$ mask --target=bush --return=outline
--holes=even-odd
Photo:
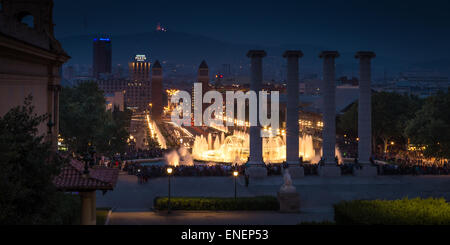
[[[60,200],[59,207],[54,210],[55,213],[54,217],[50,223],[51,224],[72,225],[80,223],[81,211],[81,202],[78,195],[59,193],[58,194]]]
[[[302,222],[297,225],[313,226],[327,226],[336,225],[336,223],[335,222],[327,221],[318,222],[314,221],[310,221],[312,222]]]
[[[220,211],[243,210],[279,210],[279,204],[277,198],[270,196],[261,196],[259,197],[240,197],[236,199],[232,198],[203,197],[177,197],[171,198],[171,210],[211,210]],[[154,199],[154,208],[157,210],[167,210],[168,197],[158,197]]]
[[[382,200],[376,200],[370,201],[366,200],[346,201],[334,205],[335,220],[337,225],[450,225],[450,204],[446,202],[444,198],[438,199],[433,198],[425,199],[418,198],[414,199],[406,199],[390,201]]]

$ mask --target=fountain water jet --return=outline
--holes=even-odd
[[[213,140],[212,134],[208,134],[208,139],[202,136],[196,136],[195,139],[192,150],[192,157],[197,160],[219,162],[225,162],[232,163],[236,161],[236,159],[240,159],[239,163],[245,163],[249,155],[249,134],[245,132],[236,130],[232,135],[226,137],[222,133],[220,141],[218,136]],[[263,141],[263,158],[265,163],[281,163],[285,161],[286,157],[286,141],[285,136],[274,136],[276,137],[264,138]],[[303,157],[303,161],[309,161],[313,163],[319,162],[321,154],[316,154],[313,144],[313,139],[311,135],[304,135],[299,138],[299,157]]]

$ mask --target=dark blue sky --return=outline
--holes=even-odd
[[[145,32],[154,30],[156,23],[160,22],[170,30],[198,34],[229,42],[265,45],[298,44],[307,44],[345,51],[363,49],[380,50],[398,56],[408,54],[416,59],[446,58],[450,53],[450,4],[448,0],[406,1],[408,0],[348,1],[321,1],[251,0],[206,1],[186,0],[182,1],[168,0],[155,1],[133,0],[56,0],[54,12],[57,37],[64,37],[89,33],[121,34]],[[84,17],[87,21],[87,30],[84,29]]]

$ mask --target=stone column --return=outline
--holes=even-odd
[[[299,163],[299,119],[298,115],[299,93],[299,60],[304,54],[300,51],[285,51],[283,57],[287,59],[287,102],[286,125],[286,161],[289,167],[289,172],[292,178],[304,177],[304,169]]]
[[[95,203],[95,199],[93,202],[92,193],[96,193],[91,191],[89,192],[80,192],[81,204],[81,225],[92,225],[93,203]]]
[[[321,176],[340,176],[341,174],[340,167],[338,167],[335,160],[336,130],[336,110],[335,95],[336,91],[335,76],[335,58],[339,57],[339,53],[336,51],[324,51],[318,56],[323,59],[323,79],[322,83],[323,99],[323,120],[324,126],[322,134],[323,144],[322,142],[323,150],[323,154],[322,158],[324,161],[325,165],[320,167],[319,174]]]
[[[355,171],[355,175],[362,176],[373,176],[377,174],[376,167],[370,166],[370,159],[372,151],[371,146],[372,141],[371,108],[371,59],[375,57],[375,53],[368,51],[359,51],[354,57],[359,60],[359,92],[358,115],[358,135],[359,139],[358,146],[358,162],[362,165],[362,169],[358,169]]]
[[[249,176],[255,178],[259,178],[267,176],[267,170],[264,164],[262,154],[262,146],[261,129],[258,123],[255,125],[250,125],[250,155],[248,165],[246,172]],[[247,53],[247,57],[251,58],[251,81],[250,90],[254,91],[258,95],[261,89],[262,85],[263,74],[262,69],[262,59],[266,56],[266,52],[262,50],[251,50]],[[259,121],[259,107],[257,110],[257,121]]]

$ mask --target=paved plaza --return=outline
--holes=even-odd
[[[151,179],[145,184],[137,184],[137,177],[121,173],[119,177],[119,181],[114,191],[108,192],[104,195],[100,192],[97,193],[97,207],[113,207],[114,211],[110,220],[110,224],[243,224],[295,224],[305,221],[333,221],[333,204],[343,200],[366,199],[396,199],[406,197],[443,197],[450,201],[450,176],[393,176],[359,177],[350,176],[330,177],[307,176],[301,179],[294,179],[292,183],[296,186],[301,198],[301,214],[283,214],[276,212],[187,212],[178,211],[169,216],[163,212],[152,212],[154,198],[158,196],[166,196],[168,189],[168,178],[162,178]],[[233,177],[172,177],[172,196],[201,196],[232,197],[234,193]],[[245,187],[243,178],[238,178],[238,196],[251,196],[270,195],[275,196],[283,181],[281,176],[272,176],[264,179],[251,181],[249,187]]]

